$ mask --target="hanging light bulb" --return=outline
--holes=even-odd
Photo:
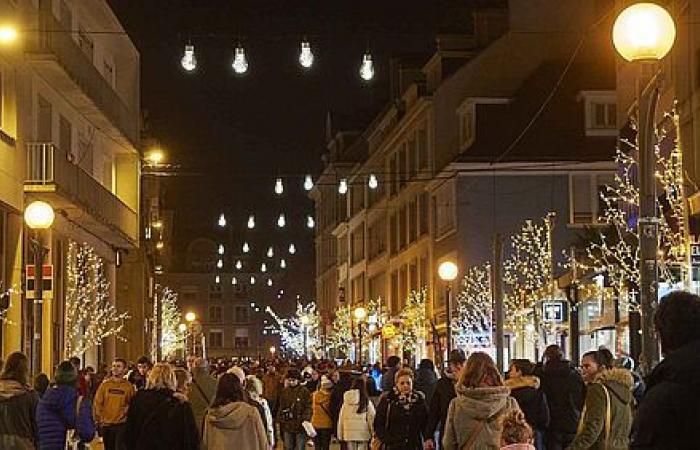
[[[274,250],[272,246],[270,246],[267,251],[267,257],[272,258],[274,255]]]
[[[251,276],[250,279],[250,284],[253,285],[256,283],[256,280],[254,276]]]
[[[216,264],[217,268],[221,269],[223,266],[223,260],[221,259],[219,259]]]
[[[284,258],[280,260],[280,267],[281,269],[285,269],[287,266],[286,260]]]
[[[286,223],[285,215],[282,213],[281,213],[278,218],[277,223],[278,227],[281,228],[285,227]]]
[[[362,79],[366,81],[370,81],[375,75],[375,71],[371,55],[368,50],[363,56],[362,63],[360,68],[359,73]]]
[[[301,50],[299,56],[299,62],[302,67],[306,68],[310,68],[313,64],[314,60],[314,56],[311,50],[310,43],[305,40],[301,42]]]
[[[237,260],[235,264],[235,268],[238,270],[241,270],[242,268],[242,262],[241,260]]]
[[[315,224],[314,218],[310,215],[308,215],[307,218],[307,227],[311,229],[312,228],[314,228]]]
[[[250,215],[247,222],[247,228],[250,229],[254,229],[255,227],[255,220],[254,215]]]
[[[225,227],[227,223],[225,216],[223,213],[221,213],[218,220],[218,225],[221,227]]]
[[[215,278],[215,283],[218,284],[220,283],[220,277],[218,274]]]
[[[233,285],[237,285],[238,282],[236,277],[232,277],[231,284]]]
[[[185,48],[184,55],[181,60],[181,65],[186,71],[190,72],[196,69],[197,60],[194,53],[194,45],[186,45]]]
[[[267,283],[268,286],[272,287],[273,285],[273,280],[270,278],[268,278]]]
[[[248,243],[246,242],[243,243],[242,249],[243,253],[248,253],[250,251],[250,247]]]
[[[274,191],[277,195],[281,195],[284,191],[283,183],[281,178],[277,178],[275,184]]]
[[[234,59],[232,63],[232,68],[236,74],[243,74],[247,72],[248,68],[248,63],[246,57],[244,48],[239,44],[235,49]]]
[[[378,186],[378,180],[375,174],[370,174],[369,176],[368,183],[368,187],[371,189],[376,189]]]
[[[219,244],[218,249],[218,253],[219,255],[223,255],[225,251],[224,246],[223,244]]]
[[[313,183],[312,176],[307,174],[305,177],[304,183],[303,186],[306,191],[310,191],[313,187]]]
[[[261,264],[260,271],[264,273],[265,272],[267,271],[267,267],[265,262],[264,262]]]
[[[344,195],[346,194],[348,190],[348,186],[347,179],[343,178],[344,179],[341,179],[339,183],[338,190],[339,194]]]
[[[288,252],[291,254],[295,254],[296,252],[296,248],[294,244],[292,242],[289,246]]]

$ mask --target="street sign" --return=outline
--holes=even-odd
[[[543,319],[544,322],[561,323],[565,320],[565,305],[563,301],[549,301],[542,303]]]
[[[691,243],[690,246],[690,250],[691,264],[694,266],[700,266],[700,243]]]
[[[42,265],[42,295],[43,299],[53,299],[53,265]],[[27,299],[35,299],[35,265],[26,265],[26,282],[25,295]]]

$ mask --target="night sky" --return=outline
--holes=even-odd
[[[388,100],[388,57],[431,53],[437,31],[469,31],[469,1],[444,0],[404,1],[190,0],[108,0],[111,6],[134,42],[141,56],[141,100],[148,136],[158,140],[167,153],[169,162],[181,164],[183,175],[167,180],[166,206],[176,210],[175,251],[182,251],[187,242],[197,236],[216,236],[215,221],[221,211],[226,212],[240,243],[246,238],[259,251],[271,244],[295,241],[299,250],[291,265],[286,288],[313,297],[313,230],[305,229],[305,215],[313,212],[313,205],[301,187],[304,173],[319,174],[325,143],[325,123],[329,110],[335,128],[364,128]],[[377,75],[371,83],[363,83],[358,74],[359,62],[368,45],[374,58]],[[245,46],[250,68],[244,76],[235,75],[230,66],[237,41]],[[306,72],[298,65],[299,44],[305,36],[310,40],[316,58],[314,66]],[[185,73],[179,63],[186,42],[194,43],[199,66],[194,73]],[[281,200],[273,195],[274,178],[283,177],[286,190]],[[282,233],[274,227],[275,217],[285,211],[289,224]],[[257,228],[253,234],[244,228],[249,213],[256,214]]]

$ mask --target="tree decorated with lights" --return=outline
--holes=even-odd
[[[405,306],[399,315],[402,325],[401,338],[403,349],[415,354],[419,349],[422,342],[424,341],[426,333],[426,288],[419,291],[411,291],[407,298]]]
[[[269,306],[266,310],[272,317],[276,323],[276,327],[281,340],[282,347],[286,350],[293,353],[298,356],[304,355],[304,335],[306,332],[306,350],[312,352],[320,348],[319,330],[320,324],[320,318],[314,301],[304,305],[298,302],[295,314],[289,318],[280,318]]]
[[[526,220],[518,233],[511,237],[511,253],[504,263],[504,283],[506,287],[505,304],[507,325],[513,329],[517,329],[524,324],[533,323],[537,325],[538,320],[536,308],[537,302],[546,294],[551,286],[553,265],[551,234],[553,225],[553,212],[543,219],[541,225],[530,220]]]
[[[457,314],[452,320],[453,337],[458,347],[463,348],[470,348],[489,347],[491,343],[492,323],[492,305],[490,279],[490,264],[486,264],[470,267],[463,278],[460,291],[457,297]]]
[[[65,345],[64,354],[66,358],[75,356],[80,357],[87,351],[101,344],[103,340],[111,336],[119,336],[125,321],[130,316],[125,312],[121,314],[110,300],[109,295],[110,284],[106,276],[102,260],[91,246],[70,241],[68,250],[66,266],[65,327]]]
[[[163,355],[171,355],[184,346],[184,334],[179,330],[179,326],[182,320],[181,312],[177,305],[178,295],[166,286],[162,291],[160,302],[162,310],[161,315],[161,349]]]
[[[332,330],[329,336],[328,343],[333,347],[341,350],[347,352],[353,342],[353,333],[351,327],[351,312],[349,306],[340,306],[335,312],[335,316],[332,325]]]
[[[0,324],[5,323],[11,323],[7,316],[9,309],[11,305],[11,301],[12,295],[18,292],[11,288],[5,289],[4,288],[3,282],[0,282]]]
[[[638,171],[638,148],[636,142],[623,139],[616,153],[617,172],[611,184],[604,187],[599,196],[604,208],[598,220],[609,226],[593,231],[593,238],[586,248],[586,260],[579,263],[582,268],[607,274],[613,285],[623,291],[636,292],[640,282],[640,257],[638,219],[640,196],[636,175]],[[657,132],[656,158],[657,206],[659,263],[659,281],[673,283],[687,281],[687,233],[684,210],[683,173],[682,154],[675,135],[660,128]],[[638,297],[628,294],[623,305],[633,312],[638,308]],[[667,115],[675,125],[677,130],[677,114]],[[667,145],[671,148],[667,155],[662,154],[661,147]]]

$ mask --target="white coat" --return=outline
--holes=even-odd
[[[360,392],[356,388],[345,392],[344,399],[341,409],[338,421],[337,438],[342,441],[347,441],[368,442],[371,438],[373,431],[373,425],[375,414],[375,408],[371,401],[368,400],[367,411],[360,413],[357,412],[360,398]]]

